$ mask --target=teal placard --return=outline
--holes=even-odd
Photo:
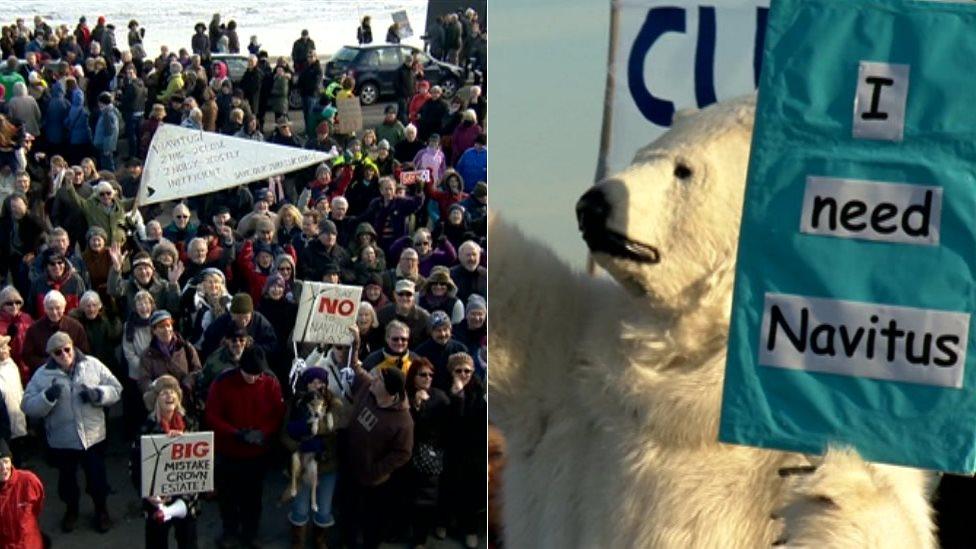
[[[976,5],[896,0],[774,0],[771,4],[742,222],[719,438],[724,442],[820,454],[830,444],[853,446],[868,460],[954,472],[976,471],[976,356],[972,349],[976,327],[968,319],[976,307],[976,183]],[[879,230],[901,227],[872,241],[863,231],[853,238],[838,234],[811,234],[800,229],[804,218],[815,218],[803,206],[810,176],[869,183],[861,186],[894,196],[908,185],[942,189],[936,243],[893,241],[904,232],[904,203],[894,221],[878,222]],[[856,138],[855,121],[866,120],[855,104],[859,85],[867,87],[862,62],[908,66],[907,94],[898,138]],[[772,331],[763,324],[771,295],[841,302],[842,313],[810,311],[809,335],[821,324],[819,354],[812,337],[806,339],[801,366],[780,358],[763,358]],[[870,221],[872,212],[898,207],[897,200],[889,200],[857,217],[857,207],[849,206],[851,225]],[[932,350],[925,363],[896,365],[899,352],[911,354],[913,348]],[[920,324],[899,338],[896,329],[880,335],[887,322],[915,318]],[[960,331],[965,341],[950,337],[949,318],[969,322]],[[820,228],[829,227],[828,200],[820,196]],[[959,384],[931,381],[951,370],[959,374]],[[776,322],[779,349],[789,342],[783,323]],[[948,362],[954,352],[959,360],[946,367],[934,362],[937,356]],[[857,350],[849,361],[842,348],[845,342]],[[886,97],[896,86],[883,83],[879,95]],[[846,201],[837,196],[837,220]],[[926,379],[906,381],[905,372]],[[895,110],[884,123],[898,122]],[[832,358],[824,341],[834,342]],[[921,213],[907,222],[920,224]],[[863,331],[854,346],[857,327]],[[807,367],[819,361],[831,365]]]

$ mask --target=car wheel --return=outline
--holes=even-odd
[[[372,82],[368,82],[361,85],[359,94],[361,105],[372,105],[379,99],[379,90],[377,85]]]
[[[457,91],[459,86],[458,80],[452,77],[448,77],[440,83],[444,97],[449,98],[453,97]]]
[[[289,92],[288,101],[288,105],[290,110],[302,110],[302,99],[300,93],[298,89],[293,89]]]

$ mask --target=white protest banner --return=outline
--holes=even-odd
[[[361,105],[358,97],[337,99],[336,103],[338,115],[338,127],[335,133],[346,135],[363,130],[363,118]]]
[[[158,129],[150,145],[138,195],[138,204],[146,205],[208,193],[292,171],[331,159],[331,155],[319,151],[299,149],[228,136],[216,133],[189,129],[167,124]]]
[[[212,491],[214,486],[214,455],[213,432],[203,432],[189,433],[175,437],[164,435],[142,436],[140,440],[141,450],[141,497],[164,496]]]
[[[400,173],[400,183],[407,185],[413,185],[419,182],[422,183],[428,183],[431,179],[431,174],[429,169],[422,169],[424,170],[404,171]]]
[[[611,53],[613,87],[608,94],[609,108],[609,141],[604,152],[606,175],[619,171],[630,163],[636,151],[661,135],[670,127],[674,113],[681,109],[706,106],[715,102],[752,92],[757,85],[769,0],[729,0],[717,3],[702,3],[686,0],[612,0],[616,25],[615,50]]]
[[[362,287],[315,282],[303,281],[299,302],[296,325],[293,331],[293,341],[300,342],[335,344],[348,344],[352,340],[348,328],[356,323]]]
[[[392,13],[392,18],[397,26],[397,32],[401,40],[413,36],[413,32],[408,19],[407,12],[403,10]]]

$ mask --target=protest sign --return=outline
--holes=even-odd
[[[296,325],[293,331],[293,340],[297,342],[336,344],[349,344],[352,338],[348,328],[355,324],[363,287],[303,281],[299,301]]]
[[[397,27],[397,32],[401,40],[408,38],[414,35],[408,19],[407,12],[402,10],[392,13],[392,18]]]
[[[363,130],[363,121],[362,108],[358,97],[337,99],[338,126],[335,133],[346,135]]]
[[[140,440],[141,460],[141,497],[164,496],[212,491],[214,486],[214,455],[213,432],[196,432],[173,437],[162,435],[142,436]]]
[[[726,442],[821,454],[829,444],[851,446],[868,460],[969,474],[976,470],[976,413],[974,353],[968,353],[976,297],[976,183],[971,164],[976,114],[965,91],[976,84],[970,61],[976,54],[976,5],[897,0],[775,0],[770,11],[741,228],[719,439]]]
[[[319,151],[298,149],[165,124],[159,127],[151,142],[145,163],[138,196],[140,205],[146,205],[208,193],[292,171],[331,159],[331,155]]]
[[[731,0],[718,3],[704,3],[686,0],[616,0],[610,3],[616,13],[611,68],[614,85],[609,91],[605,124],[609,124],[610,135],[606,150],[602,151],[608,175],[623,169],[631,162],[636,151],[661,135],[670,127],[674,113],[681,109],[706,106],[715,102],[753,92],[758,80],[769,0]]]
[[[400,183],[407,185],[413,185],[418,183],[425,184],[431,181],[431,174],[429,169],[422,169],[424,170],[404,171],[400,173]]]

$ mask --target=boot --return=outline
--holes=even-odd
[[[78,517],[78,503],[73,504],[69,504],[61,521],[61,530],[65,533],[70,533],[76,528]]]
[[[108,512],[106,504],[96,505],[94,521],[93,521],[95,530],[100,533],[106,533],[112,528],[113,524]]]
[[[306,542],[307,525],[299,526],[291,525],[291,549],[304,549]]]
[[[327,528],[315,526],[314,529],[314,545],[315,549],[327,549],[327,544],[326,540]]]

